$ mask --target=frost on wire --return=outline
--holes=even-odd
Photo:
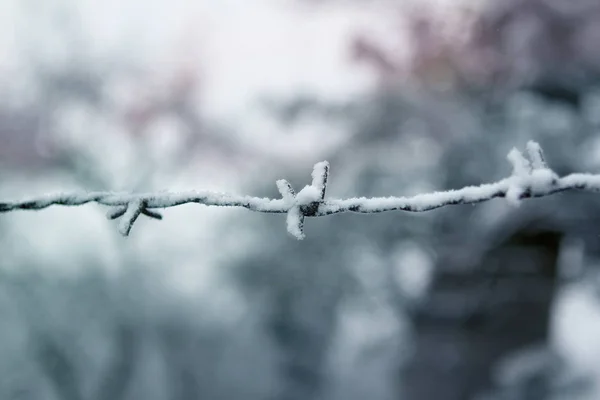
[[[393,197],[337,199],[325,197],[329,173],[329,163],[325,161],[315,164],[312,174],[312,182],[297,193],[285,179],[276,181],[281,199],[262,198],[203,191],[196,191],[177,193],[160,193],[136,194],[105,192],[84,192],[52,194],[35,199],[6,202],[0,202],[0,212],[20,210],[39,210],[53,205],[76,206],[94,202],[111,207],[106,217],[110,219],[120,219],[118,229],[123,236],[128,236],[135,222],[141,215],[159,220],[163,217],[155,209],[172,207],[188,203],[195,203],[208,206],[231,207],[241,207],[257,212],[286,214],[287,231],[299,240],[304,238],[304,221],[306,217],[319,217],[343,212],[374,213],[393,211],[423,212],[449,205],[477,203],[504,196],[510,204],[517,205],[525,198],[540,197],[571,189],[600,191],[600,175],[584,174],[573,174],[560,178],[547,166],[541,147],[535,142],[529,141],[526,146],[527,156],[514,148],[507,157],[513,168],[511,176],[494,183],[465,187],[461,189],[422,194],[411,197]]]

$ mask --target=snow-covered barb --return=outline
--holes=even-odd
[[[518,206],[520,202],[520,199],[526,189],[526,182],[531,171],[531,167],[529,163],[518,149],[513,148],[507,157],[513,166],[513,170],[511,178],[509,178],[509,185],[506,194],[507,201],[513,205]]]
[[[124,236],[128,235],[140,214],[157,220],[163,217],[155,209],[172,207],[188,203],[196,203],[208,206],[233,207],[243,207],[256,212],[287,214],[287,231],[298,239],[304,239],[304,221],[306,217],[319,217],[343,212],[374,213],[389,211],[423,212],[449,205],[478,203],[500,197],[504,197],[513,204],[517,204],[524,198],[540,197],[572,189],[595,191],[600,191],[600,175],[584,174],[573,174],[560,178],[547,167],[540,145],[531,141],[527,145],[527,159],[520,151],[513,149],[507,156],[513,167],[511,176],[498,182],[466,187],[462,189],[422,194],[411,197],[395,197],[335,199],[325,197],[329,173],[329,163],[319,162],[314,166],[311,185],[305,186],[297,195],[287,180],[276,181],[282,199],[272,199],[199,191],[172,193],[165,192],[145,194],[136,194],[105,192],[83,192],[47,195],[40,198],[0,203],[0,212],[20,210],[39,210],[54,205],[77,206],[93,202],[112,207],[106,216],[110,219],[119,219],[119,230]]]
[[[298,206],[294,206],[288,210],[286,221],[287,227],[288,232],[299,240],[305,239],[304,229],[303,231],[305,217]]]
[[[138,199],[129,203],[126,209],[121,218],[118,229],[120,233],[124,236],[128,236],[135,222],[141,213],[143,206],[143,200]]]
[[[280,193],[281,194],[284,201],[287,204],[291,206],[294,202],[296,196],[294,191],[291,185],[286,180],[282,179],[276,182],[276,184]]]
[[[329,170],[329,165],[327,161],[316,163],[313,169],[312,178],[312,184],[306,186],[296,195],[290,184],[284,180],[278,180],[276,183],[284,201],[288,207],[286,223],[288,232],[299,240],[303,239],[305,236],[303,229],[304,225],[304,220],[306,216],[315,216],[324,200]]]
[[[532,141],[528,141],[526,146],[529,157],[531,161],[531,166],[534,170],[545,169],[547,168],[544,157],[543,152],[540,146],[537,142]]]
[[[288,207],[286,222],[288,232],[300,240],[305,237],[303,230],[304,220],[304,215],[301,213],[300,206],[297,202],[297,197],[291,185],[285,180],[281,179],[276,182],[278,189],[281,194],[286,207]]]
[[[322,201],[324,199],[329,171],[329,163],[326,161],[316,163],[313,169],[312,176],[312,186],[319,192],[319,196]]]
[[[505,197],[512,204],[518,206],[522,198],[534,196],[537,197],[549,194],[552,190],[558,179],[557,175],[547,167],[542,150],[538,143],[529,140],[526,147],[529,159],[526,159],[520,151],[515,148],[513,148],[507,157],[513,166],[513,171],[512,175],[508,180],[508,187]]]

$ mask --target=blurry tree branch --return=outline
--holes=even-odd
[[[92,398],[101,400],[108,399],[118,400],[124,398],[131,383],[139,350],[139,344],[136,338],[137,333],[134,328],[126,323],[119,323],[114,332],[114,348],[106,370],[100,378],[100,383]],[[80,400],[85,398],[79,376],[80,369],[76,367],[72,359],[56,340],[45,334],[35,334],[36,359],[40,368],[53,386],[58,396],[63,400]]]
[[[122,235],[128,236],[133,225],[140,215],[162,220],[162,215],[152,210],[156,208],[167,208],[189,203],[196,203],[208,206],[231,207],[242,207],[253,211],[265,213],[287,213],[287,231],[298,239],[304,239],[303,225],[305,217],[320,217],[344,212],[371,213],[394,211],[423,212],[450,205],[479,203],[504,196],[511,204],[517,205],[521,199],[547,196],[556,193],[574,189],[593,191],[600,191],[600,175],[577,173],[560,178],[546,165],[541,148],[537,143],[530,141],[527,145],[528,158],[515,148],[509,153],[508,158],[513,166],[512,176],[493,183],[465,187],[461,189],[421,194],[411,197],[385,197],[338,199],[325,199],[330,164],[326,161],[315,164],[312,175],[312,184],[306,186],[297,194],[286,180],[277,180],[277,187],[283,198],[279,199],[262,198],[204,191],[196,191],[176,193],[168,192],[141,194],[106,192],[80,192],[51,194],[35,199],[7,202],[0,202],[0,212],[20,210],[39,210],[54,205],[77,206],[92,202],[113,207],[107,214],[107,219],[121,218],[118,229]]]
[[[70,358],[56,342],[49,335],[41,334],[36,336],[36,358],[41,369],[45,374],[61,399],[66,400],[82,400],[83,398],[79,380],[77,368],[73,364]]]
[[[113,399],[115,400],[124,399],[130,386],[135,370],[135,365],[138,358],[140,347],[139,333],[136,328],[125,322],[121,322],[115,328],[114,337],[115,343],[111,359],[102,379],[97,389],[95,398],[99,400],[108,399]]]

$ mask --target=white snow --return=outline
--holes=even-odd
[[[325,160],[314,165],[312,176],[312,186],[319,191],[320,196],[325,193],[329,170],[329,163]]]
[[[309,205],[320,200],[320,195],[321,193],[319,189],[311,185],[307,185],[297,194],[296,199],[296,204],[301,205]]]
[[[277,187],[283,199],[286,206],[291,207],[294,203],[296,197],[293,189],[289,183],[285,179],[281,179],[276,181]]]
[[[507,158],[513,166],[513,171],[512,176],[509,180],[509,186],[506,192],[506,198],[509,203],[514,206],[518,206],[520,203],[520,197],[525,192],[528,178],[531,168],[529,161],[525,159],[520,151],[514,148],[508,154]]]
[[[300,240],[304,239],[305,235],[303,231],[303,227],[304,217],[301,212],[299,206],[295,206],[290,208],[287,214],[286,222],[287,224],[287,231],[293,236]]]

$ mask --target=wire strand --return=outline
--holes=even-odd
[[[465,187],[460,189],[420,194],[410,197],[365,197],[345,199],[325,198],[330,166],[326,161],[315,164],[312,175],[312,183],[296,194],[288,182],[282,179],[276,182],[282,198],[274,199],[205,191],[144,193],[138,194],[110,192],[80,192],[51,194],[35,198],[16,201],[0,202],[0,213],[22,210],[41,210],[54,205],[78,206],[93,202],[111,207],[106,218],[120,219],[119,230],[123,236],[128,236],[134,224],[140,215],[159,220],[163,217],[156,209],[173,207],[190,203],[220,207],[241,207],[255,212],[287,214],[287,231],[298,239],[304,239],[303,225],[305,217],[320,217],[344,212],[365,213],[377,213],[391,211],[424,212],[450,205],[473,204],[503,197],[516,206],[523,199],[546,196],[569,190],[600,191],[600,175],[577,173],[560,178],[546,166],[541,148],[537,143],[530,141],[527,145],[528,161],[520,151],[513,149],[507,157],[513,165],[512,176],[493,183]]]

